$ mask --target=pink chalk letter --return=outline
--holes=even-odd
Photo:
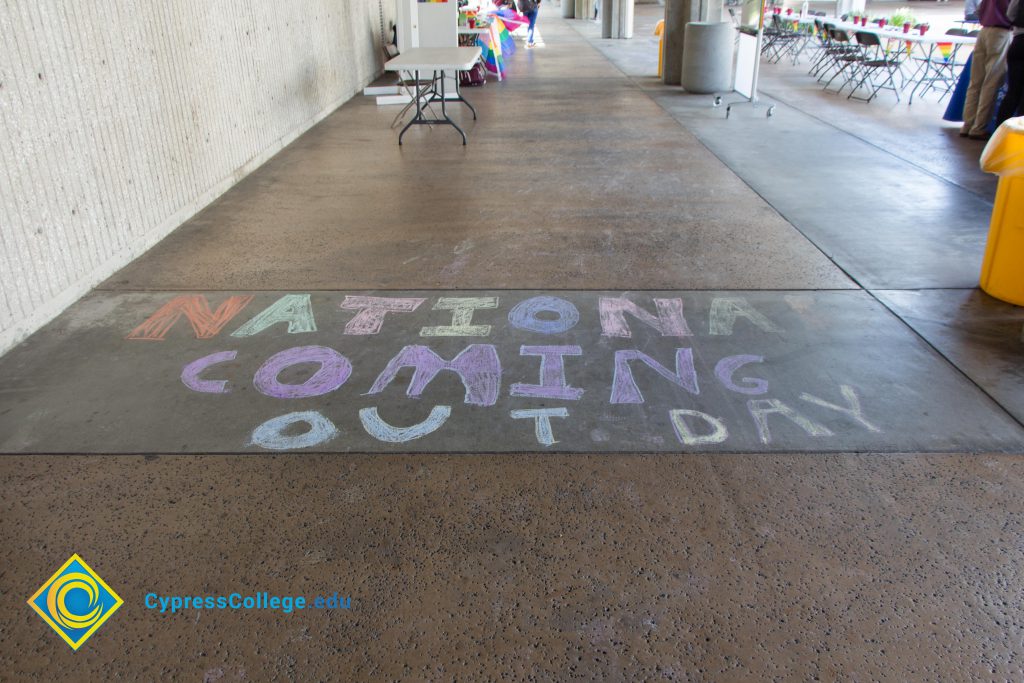
[[[612,298],[600,297],[599,302],[599,314],[603,336],[629,338],[633,335],[625,317],[626,313],[656,330],[663,336],[686,337],[692,334],[683,315],[683,299],[654,299],[657,312],[657,317],[624,297]]]

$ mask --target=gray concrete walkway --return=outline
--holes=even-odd
[[[781,71],[765,81],[781,106],[776,118],[733,117],[644,76],[642,40],[628,46],[597,40],[593,24],[561,21],[547,4],[540,20],[545,46],[513,55],[507,81],[467,92],[481,117],[461,115],[470,144],[445,127],[413,129],[399,148],[389,111],[362,97],[348,103],[146,254],[0,360],[0,574],[0,671],[13,680],[489,680],[1013,680],[1020,677],[1024,425],[1023,313],[974,290],[993,181],[959,166],[953,152],[916,155],[924,131],[893,147],[885,115],[822,109]],[[23,603],[71,552],[79,552],[125,600],[123,608],[75,655]],[[146,609],[144,595],[262,592],[351,595],[353,608],[342,613],[200,612],[170,615]]]

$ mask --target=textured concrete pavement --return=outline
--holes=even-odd
[[[551,680],[877,681],[1020,680],[1021,671],[1022,459],[1013,456],[855,456],[304,456],[297,457],[7,458],[3,468],[4,598],[2,671],[6,680],[409,680],[424,681]],[[77,654],[70,651],[13,592],[34,590],[73,547],[125,598],[125,605]],[[144,608],[145,593],[207,594],[241,589],[353,596],[351,609],[340,613],[196,612],[163,615]]]

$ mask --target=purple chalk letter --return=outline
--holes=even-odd
[[[495,405],[501,385],[501,365],[495,347],[489,344],[473,344],[468,346],[451,361],[446,361],[426,346],[414,345],[404,347],[386,366],[367,393],[372,394],[380,393],[397,375],[402,368],[414,367],[414,374],[406,393],[410,398],[418,398],[426,387],[441,370],[450,370],[458,374],[465,388],[464,403],[485,406]]]
[[[228,393],[227,380],[204,380],[199,376],[203,371],[214,365],[236,359],[237,351],[232,350],[214,353],[187,364],[183,369],[181,376],[183,384],[194,391],[206,393]]]
[[[766,393],[769,387],[768,382],[762,379],[745,377],[739,380],[745,385],[737,385],[733,378],[738,369],[747,363],[760,363],[764,360],[762,356],[748,355],[736,355],[723,358],[716,364],[715,371],[716,376],[725,388],[738,393],[752,395],[758,395]]]
[[[627,403],[634,404],[644,403],[644,399],[635,381],[629,364],[630,360],[640,360],[664,378],[695,395],[699,394],[699,385],[694,365],[692,348],[676,348],[676,371],[673,373],[649,356],[637,350],[620,350],[615,352],[613,380],[610,403],[615,404]]]
[[[520,346],[520,356],[536,355],[541,357],[540,375],[542,384],[530,384],[516,383],[511,386],[510,392],[511,396],[522,396],[572,400],[577,400],[585,393],[583,389],[568,386],[565,379],[564,355],[582,356],[581,346]]]
[[[254,377],[253,383],[257,390],[266,395],[278,398],[299,398],[323,395],[335,390],[344,384],[352,373],[352,366],[349,360],[334,349],[321,346],[305,346],[291,348],[273,355],[261,366]],[[279,374],[287,368],[304,363],[316,363],[321,365],[314,375],[299,385],[284,384],[278,381]]]

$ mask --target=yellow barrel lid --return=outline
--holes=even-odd
[[[981,156],[980,162],[982,170],[1002,176],[1024,176],[1024,116],[1007,119],[996,131],[987,144]]]

